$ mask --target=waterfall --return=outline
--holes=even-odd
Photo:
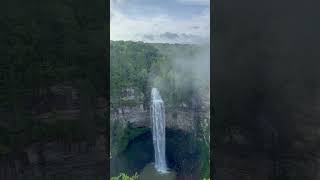
[[[151,110],[152,131],[154,148],[155,156],[155,168],[160,172],[166,172],[167,170],[166,158],[165,153],[165,128],[166,124],[165,119],[165,110],[164,103],[160,95],[158,90],[156,88],[152,88],[151,97],[151,107],[150,112]]]

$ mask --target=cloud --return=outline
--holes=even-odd
[[[143,16],[143,12],[137,9],[133,12],[138,12],[142,13],[136,16],[128,15],[126,12],[126,8],[121,7],[121,4],[126,0],[111,0],[111,15],[110,36],[111,40],[121,40],[142,41],[147,42],[180,43],[202,43],[199,41],[208,41],[210,34],[209,24],[210,22],[210,13],[209,8],[203,8],[202,13],[192,14],[191,18],[180,18],[173,16],[168,15],[164,9],[161,14],[157,13],[153,15],[147,16]],[[186,34],[184,36],[181,34]]]
[[[210,0],[177,0],[178,2],[186,4],[199,5],[209,5],[210,4]]]
[[[143,36],[145,39],[152,41],[154,40],[154,35],[148,34],[147,34]]]
[[[111,5],[118,4],[125,2],[127,0],[110,0],[110,3]]]
[[[167,33],[157,34],[136,34],[136,37],[140,39],[140,41],[148,42],[152,43],[153,42],[158,42],[173,43],[192,44],[202,44],[210,42],[208,37],[203,37],[191,34],[181,33],[175,33],[165,32]]]
[[[160,34],[160,38],[175,39],[179,38],[179,35],[176,33],[164,32],[166,33]]]

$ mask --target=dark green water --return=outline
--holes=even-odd
[[[169,172],[163,173],[159,173],[155,168],[154,163],[150,163],[146,165],[141,172],[139,178],[139,180],[176,180],[176,172],[172,170],[167,171]]]
[[[145,166],[147,164],[153,161],[153,150],[152,137],[150,132],[148,132],[138,137],[129,143],[127,149],[122,153],[117,156],[112,158],[110,163],[110,172],[111,176],[115,176],[122,172],[132,175],[136,172],[140,172]]]
[[[116,176],[121,172],[125,172],[126,174],[133,175],[136,171],[140,176],[140,178],[148,178],[154,180],[160,179],[164,180],[168,180],[193,179],[201,179],[200,172],[200,154],[199,149],[193,140],[192,135],[185,133],[181,131],[175,131],[168,129],[166,131],[166,153],[167,163],[171,173],[162,176],[157,173],[152,165],[154,161],[154,152],[153,148],[152,135],[150,131],[143,134],[131,141],[125,151],[112,159],[111,160],[111,176]]]

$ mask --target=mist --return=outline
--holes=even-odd
[[[151,86],[160,89],[160,92],[164,93],[164,97],[168,99],[169,96],[174,98],[174,101],[181,102],[190,102],[191,97],[200,96],[204,97],[209,98],[210,84],[210,49],[209,44],[204,44],[200,45],[179,45],[179,48],[172,48],[169,50],[164,50],[160,48],[160,53],[165,54],[167,58],[166,63],[154,69],[154,72],[158,72],[158,75],[152,75]]]
[[[206,86],[206,85],[209,86],[210,80],[210,53],[209,46],[200,46],[198,51],[196,52],[194,56],[188,57],[177,57],[172,60],[171,64],[173,68],[177,73],[175,77],[175,81],[177,82],[181,82],[186,83],[184,87],[192,88],[197,91],[198,90]],[[184,80],[185,78],[186,77],[182,76],[186,74],[190,74],[191,78]]]

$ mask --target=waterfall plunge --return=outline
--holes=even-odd
[[[164,103],[160,95],[158,90],[156,88],[152,88],[151,97],[151,112],[152,128],[153,140],[155,156],[155,168],[160,172],[167,172],[167,168],[165,152],[165,128],[166,124],[165,119],[165,110]]]

